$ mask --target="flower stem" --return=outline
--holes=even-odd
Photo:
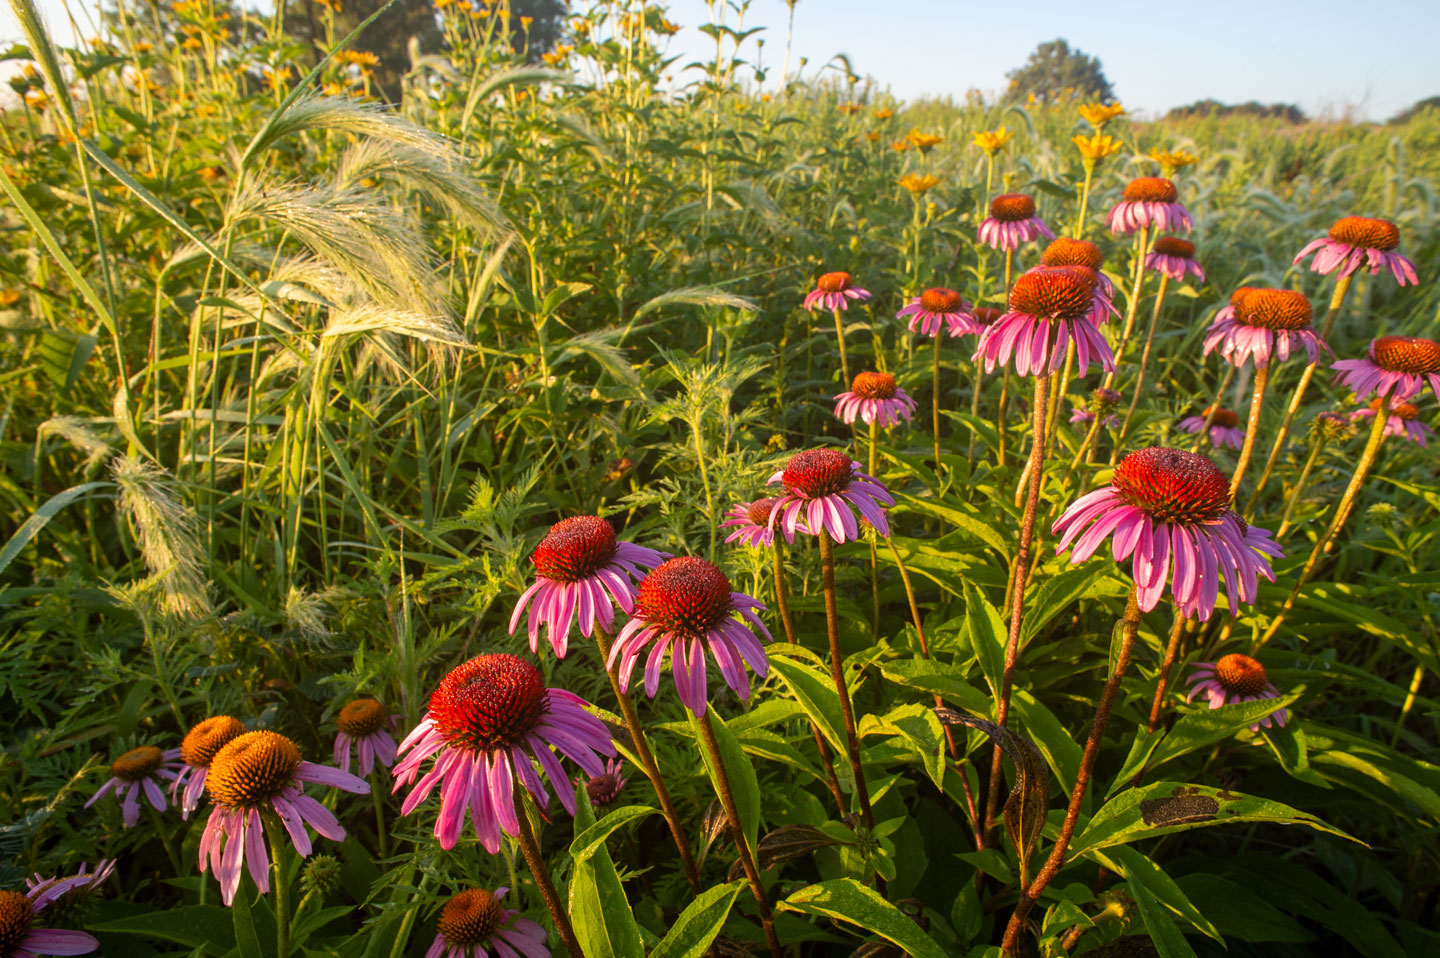
[[[290,929],[292,916],[289,901],[289,890],[283,856],[286,849],[286,843],[281,833],[281,825],[275,814],[267,810],[262,812],[262,821],[269,847],[275,893],[274,908],[277,931],[277,958],[288,958],[290,951]]]
[[[832,311],[834,318],[842,370],[843,384],[847,389],[852,381],[849,373],[841,308],[837,308]]]
[[[860,759],[860,751],[851,702],[843,673],[843,657],[839,640],[839,618],[836,598],[834,548],[828,532],[822,529],[818,536],[821,559],[825,609],[829,642],[832,679],[840,702],[847,739],[848,755],[854,779],[857,798],[867,827],[874,828],[874,820],[866,781]]]
[[[1114,352],[1114,368],[1107,373],[1102,383],[1102,387],[1111,389],[1127,345],[1132,333],[1140,299],[1142,294],[1145,271],[1144,263],[1150,227],[1142,225],[1137,233],[1134,252],[1133,277],[1133,288],[1127,306],[1121,333]]]
[[[1158,676],[1156,689],[1148,721],[1148,731],[1154,733],[1158,726],[1165,693],[1173,666],[1177,658],[1181,639],[1187,619],[1178,611],[1167,644]]]
[[[147,802],[142,802],[148,811],[158,838],[166,854],[174,873],[177,877],[187,874],[187,870],[182,867],[181,861],[175,851],[167,833],[171,826],[167,825],[160,813],[151,805]]]
[[[646,775],[654,788],[681,859],[692,894],[699,894],[701,888],[698,868],[693,856],[680,818],[641,725],[632,698],[620,688],[616,670],[606,667],[606,673],[618,702],[636,754]],[[612,643],[605,630],[596,625],[595,636],[602,664],[609,662]]]
[[[1076,828],[1084,797],[1094,769],[1104,731],[1135,642],[1141,615],[1136,591],[1132,589],[1124,613],[1121,645],[1111,674],[1100,698],[1062,826],[1050,854],[1032,883],[1023,891],[1006,928],[1001,947],[1003,955],[1017,955],[1020,935],[1024,928],[1026,917],[1041,894],[1063,865],[1066,851]]]
[[[763,929],[773,958],[781,958],[782,951],[774,926],[772,911],[751,849],[743,828],[726,767],[714,731],[710,715],[708,711],[698,716],[697,723],[715,774],[718,796],[726,813],[728,822],[741,864],[750,885],[759,910]]]
[[[1280,540],[1289,528],[1291,516],[1313,468],[1325,444],[1325,438],[1317,437],[1305,462],[1287,501],[1280,525],[1275,536],[1276,541]]]
[[[517,776],[514,782],[514,800],[519,833],[519,844],[532,875],[550,911],[558,932],[571,958],[586,958],[550,876],[529,818],[528,795]]]
[[[388,858],[388,847],[387,834],[383,804],[383,795],[385,791],[378,782],[372,783],[371,792],[374,807],[377,835],[377,854],[380,859]],[[378,778],[378,763],[376,771]]]
[[[1227,364],[1226,370],[1219,387],[1206,415],[1202,427],[1197,434],[1195,443],[1192,451],[1199,453],[1209,441],[1209,433],[1219,409],[1225,393],[1234,377],[1237,367]]]
[[[941,463],[940,434],[941,430],[940,409],[940,377],[941,355],[941,338],[944,331],[943,326],[935,331],[932,370],[933,387],[932,392],[932,413],[934,456],[936,466],[937,478],[939,474]],[[873,443],[872,444],[872,457],[870,465],[870,474],[874,476]]]
[[[1032,405],[1033,431],[1028,466],[1029,478],[1014,568],[1012,591],[1010,598],[1010,617],[1000,695],[996,710],[996,723],[1002,727],[1006,725],[1015,669],[1018,661],[1020,637],[1024,608],[1024,591],[1027,580],[1037,507],[1042,484],[1045,440],[1045,417],[1048,374],[1035,377]],[[994,748],[984,822],[986,832],[993,826],[999,803],[1003,754],[998,745]]]
[[[1088,429],[1086,435],[1067,468],[1062,478],[1062,490],[1067,487],[1070,477],[1078,468],[1082,460],[1089,461],[1088,455],[1092,450],[1104,417],[1097,412]]]
[[[1369,439],[1348,485],[1340,500],[1328,526],[1316,543],[1282,608],[1265,632],[1256,642],[1255,649],[1263,647],[1277,634],[1285,618],[1293,608],[1301,590],[1311,577],[1320,560],[1333,546],[1334,540],[1348,518],[1363,482],[1374,463],[1384,436],[1384,428],[1389,416],[1389,397],[1382,397],[1381,405],[1374,416]]]
[[[1250,461],[1256,436],[1258,433],[1263,401],[1270,371],[1269,363],[1264,366],[1255,366],[1252,399],[1248,417],[1246,434],[1230,484],[1230,497],[1234,500]]]
[[[1048,457],[1057,430],[1056,425],[1060,405],[1064,400],[1069,383],[1075,354],[1075,349],[1073,340],[1067,345],[1066,356],[1059,382],[1056,388],[1050,391],[1046,427],[1046,443],[1044,454]]]
[[[1088,160],[1084,161],[1085,175],[1082,187],[1081,200],[1079,210],[1071,236],[1076,239],[1082,239],[1083,237],[1089,198],[1095,165],[1095,160]]]
[[[1008,366],[1003,370],[1001,391],[996,414],[997,440],[998,447],[997,454],[997,466],[1003,468],[1006,463],[1006,443],[1007,439],[1006,420],[1006,408],[1008,404],[1008,398],[1010,379],[1010,372]]]
[[[1245,507],[1244,513],[1247,517],[1252,514],[1258,498],[1270,478],[1289,433],[1290,428],[1319,363],[1311,363],[1303,371],[1288,405],[1284,418],[1276,435],[1263,472]],[[1328,340],[1353,278],[1352,274],[1338,278],[1334,289],[1321,330],[1320,336],[1321,340]]]
[[[787,642],[796,643],[793,622],[788,603],[788,590],[785,583],[785,577],[783,551],[784,546],[781,537],[777,534],[773,541],[771,551],[775,593]]]
[[[980,401],[983,389],[983,367],[981,363],[975,361],[974,365],[971,408],[971,416],[978,421]],[[976,432],[971,427],[967,455],[967,463],[973,470]]]
[[[1142,390],[1163,304],[1166,296],[1169,280],[1168,274],[1161,272],[1160,282],[1149,328],[1135,382],[1130,388],[1132,397],[1116,438],[1117,447],[1122,444],[1134,413]]]

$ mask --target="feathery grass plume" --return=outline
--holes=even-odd
[[[330,607],[331,589],[318,594],[291,585],[287,593],[284,611],[284,616],[287,628],[309,644],[329,648],[334,634],[326,624],[327,617],[332,611]]]
[[[429,257],[421,237],[383,195],[359,189],[338,190],[328,186],[253,183],[239,192],[226,213],[226,231],[250,219],[259,219],[286,230],[321,259],[335,266],[378,300],[412,308],[423,305],[438,312],[444,309],[444,292],[432,275]]]
[[[408,375],[409,367],[398,341],[401,337],[414,339],[424,343],[433,363],[442,369],[470,344],[452,318],[445,313],[426,313],[415,310],[397,309],[373,303],[365,303],[345,309],[333,311],[322,335],[322,354],[331,344],[342,345],[351,337],[363,336],[367,347],[381,363],[401,375]]]
[[[360,139],[370,137],[404,144],[423,150],[448,142],[441,136],[414,124],[380,104],[365,102],[349,97],[336,97],[307,92],[294,100],[283,113],[273,116],[247,147],[246,155],[250,156],[274,146],[283,139],[303,132],[332,130]]]
[[[163,591],[163,607],[172,614],[196,617],[211,611],[205,576],[205,553],[200,540],[198,519],[193,509],[179,498],[177,485],[171,476],[158,466],[132,455],[116,456],[111,463],[112,476],[120,490],[120,504],[152,578]]]
[[[366,178],[393,177],[404,186],[423,193],[445,208],[457,222],[486,237],[507,235],[514,230],[492,198],[482,189],[465,159],[450,141],[436,137],[433,143],[423,148],[373,138],[360,141],[345,151],[339,162],[334,182],[336,190],[358,188]]]
[[[111,443],[86,421],[78,417],[65,415],[49,418],[38,427],[37,434],[40,439],[55,436],[63,439],[85,456],[84,467],[87,472],[111,452]]]

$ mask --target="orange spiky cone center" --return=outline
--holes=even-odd
[[[1216,664],[1216,678],[1224,689],[1233,695],[1249,697],[1256,696],[1265,691],[1269,683],[1268,675],[1263,665],[1253,658],[1239,653],[1233,653],[1222,657]]]
[[[1213,462],[1203,455],[1166,447],[1150,447],[1129,453],[1115,470],[1112,485],[1123,499],[1158,520],[1188,524],[1213,523],[1224,517],[1230,506],[1229,479]]]
[[[1330,239],[1355,247],[1374,249],[1382,251],[1392,251],[1398,247],[1400,238],[1398,228],[1392,223],[1384,219],[1354,216],[1341,218],[1332,226],[1329,232]]]

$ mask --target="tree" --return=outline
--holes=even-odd
[[[1418,101],[1407,109],[1397,114],[1387,121],[1391,126],[1405,123],[1427,111],[1433,111],[1440,112],[1440,96],[1433,96]]]
[[[1023,101],[1032,95],[1040,102],[1053,102],[1071,95],[1108,104],[1116,99],[1110,83],[1103,72],[1100,60],[1077,49],[1072,50],[1066,40],[1058,38],[1053,41],[1039,44],[1029,57],[1025,65],[1009,72],[1006,76],[1010,81],[1006,99]]]

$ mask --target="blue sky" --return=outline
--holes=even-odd
[[[1152,114],[1205,97],[1231,101],[1294,102],[1313,115],[1354,107],[1360,115],[1381,120],[1425,97],[1440,95],[1440,58],[1435,57],[1432,40],[1440,31],[1440,1],[1394,0],[1361,4],[1336,0],[1210,0],[1161,4],[1148,0],[1026,0],[1025,4],[958,0],[796,0],[793,55],[808,57],[810,72],[837,53],[848,54],[857,72],[873,77],[902,98],[964,93],[972,87],[991,92],[1003,88],[1005,72],[1022,63],[1037,43],[1059,37],[1101,59],[1107,75],[1127,108]],[[745,25],[766,27],[764,59],[774,83],[784,57],[787,13],[784,0],[752,0]],[[709,54],[711,41],[695,29],[711,17],[706,0],[670,0],[670,18],[686,28],[671,41],[671,52],[684,55],[680,63]],[[62,42],[67,36],[60,0],[39,0]],[[0,10],[0,39],[19,38],[7,3]],[[72,10],[84,7],[84,0],[72,0]],[[744,54],[753,60],[755,49],[750,44]]]

